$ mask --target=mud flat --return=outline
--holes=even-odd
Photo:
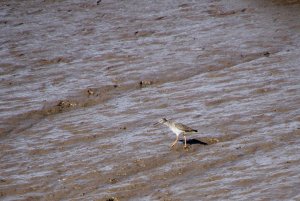
[[[300,1],[293,0],[279,1],[224,1],[182,1],[168,0],[160,2],[103,0],[99,1],[34,1],[0,1],[0,8],[0,81],[0,200],[115,200],[299,200],[300,148]],[[166,128],[152,126],[161,117],[167,117],[187,124],[200,131],[188,138],[189,149],[183,149],[182,141],[171,150],[169,146],[176,137]]]

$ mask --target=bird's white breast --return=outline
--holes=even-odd
[[[171,127],[170,129],[178,136],[179,135],[183,132],[175,127]]]

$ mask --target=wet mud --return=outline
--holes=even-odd
[[[30,1],[0,1],[0,8],[0,98],[0,200],[103,200],[107,201],[142,200],[299,200],[300,130],[300,0],[249,1],[209,1],[182,1],[170,0],[158,2],[127,0],[53,1]],[[176,136],[166,127],[152,125],[163,117],[170,118],[190,126],[200,132],[188,136],[186,149],[182,138],[173,148],[169,148]]]

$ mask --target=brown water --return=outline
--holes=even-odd
[[[290,0],[283,1],[215,0],[191,1],[102,0],[97,6],[97,1],[56,1],[52,0],[36,1],[7,1],[0,1],[0,97],[0,171],[0,200],[225,200],[300,200],[300,38],[300,1]],[[168,117],[198,129],[199,133],[189,137],[189,148],[185,150],[181,141],[171,150],[170,145],[176,138],[166,127],[156,127],[152,124],[162,117]]]

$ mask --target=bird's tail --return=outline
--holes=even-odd
[[[192,132],[198,132],[198,130],[192,130]]]

